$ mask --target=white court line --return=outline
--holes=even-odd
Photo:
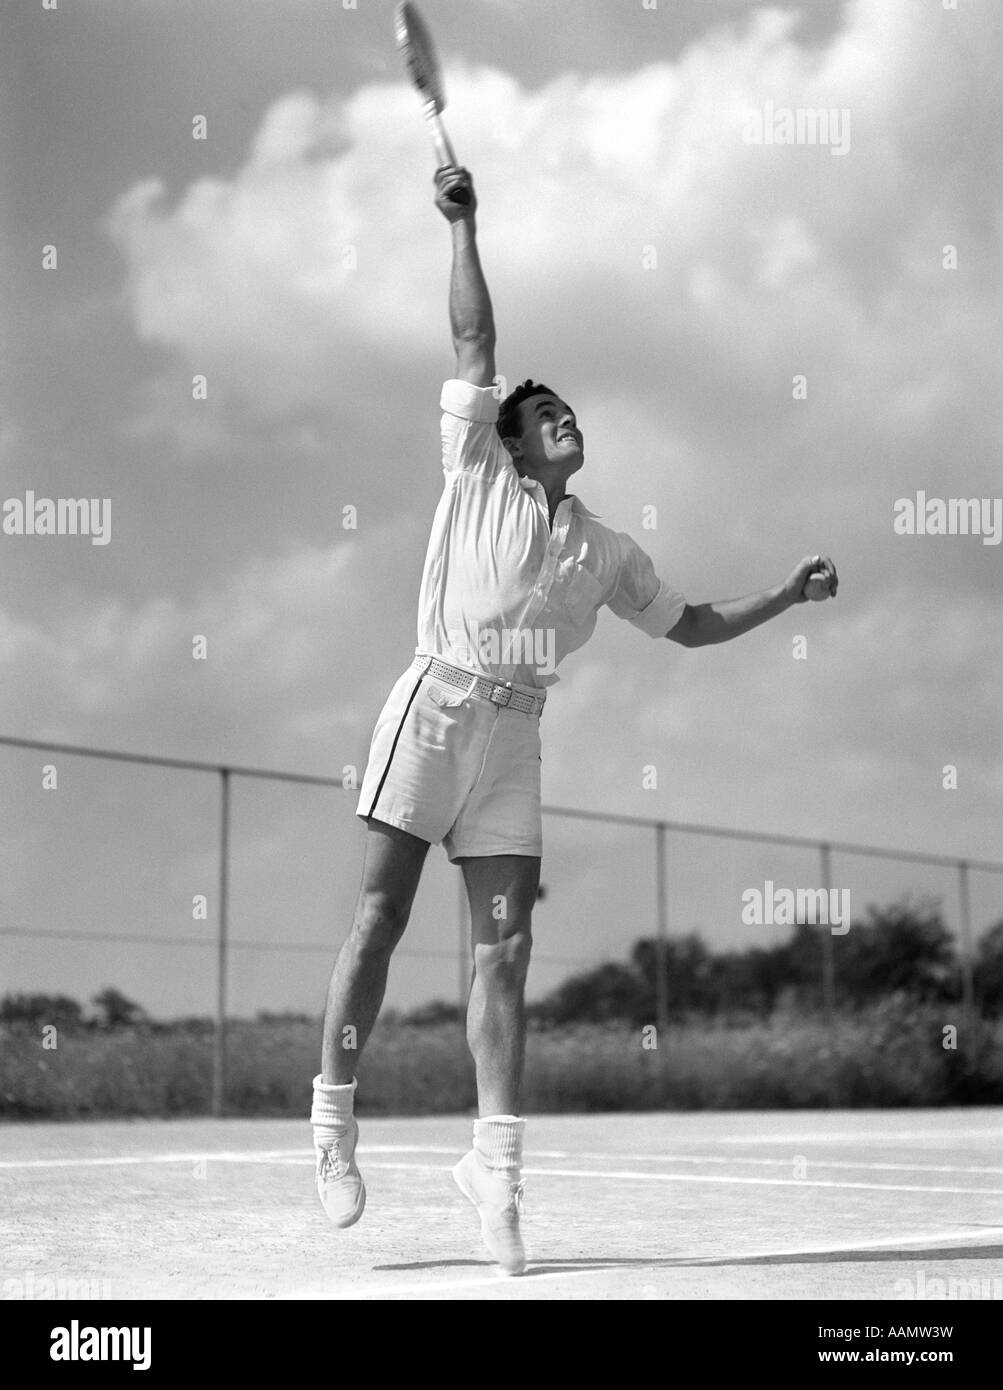
[[[0,1161],[0,1170],[26,1170],[207,1163],[266,1164],[312,1164],[312,1151],[300,1148],[254,1152],[212,1151],[150,1155],[95,1156],[73,1158]],[[869,1190],[955,1194],[978,1193],[1003,1196],[1003,1189],[880,1184],[799,1178],[780,1179],[694,1174],[626,1173],[622,1171],[539,1168],[524,1168],[525,1174],[664,1181],[695,1181],[740,1184],[809,1187],[837,1187]],[[618,1155],[587,1153],[573,1155],[563,1151],[530,1151],[526,1158],[570,1158],[631,1162],[697,1163],[710,1165],[746,1163],[789,1168],[791,1159],[728,1158],[717,1156],[692,1156]],[[1001,1168],[942,1165],[830,1162],[808,1158],[809,1167],[855,1171],[930,1172],[985,1175],[1003,1173]],[[432,1153],[456,1158],[457,1149],[404,1145],[375,1145],[358,1148],[362,1158],[372,1153]],[[421,1171],[448,1171],[450,1166],[369,1162],[369,1167]]]
[[[953,1144],[969,1139],[976,1140],[987,1139],[999,1143],[1003,1138],[1003,1126],[989,1129],[910,1131],[883,1131],[879,1129],[841,1132],[833,1131],[806,1132],[781,1135],[735,1135],[719,1136],[715,1142],[730,1144],[761,1144],[817,1142],[860,1142],[872,1145],[884,1142],[916,1142],[947,1141]]]
[[[891,1184],[875,1184],[856,1182],[814,1180],[791,1178],[787,1179],[695,1174],[668,1174],[647,1172],[609,1171],[522,1167],[523,1176],[555,1177],[652,1182],[686,1182],[718,1184],[866,1190],[878,1192],[908,1192],[981,1196],[988,1195],[1003,1195],[1003,1189]],[[442,1172],[451,1171],[450,1166],[379,1162],[371,1162],[367,1166],[372,1169]]]
[[[618,1261],[613,1257],[605,1264],[584,1269],[557,1270],[530,1276],[528,1280],[515,1279],[496,1273],[476,1277],[438,1282],[426,1280],[420,1285],[393,1284],[346,1291],[345,1298],[351,1301],[379,1298],[406,1297],[428,1299],[438,1293],[474,1288],[509,1286],[515,1283],[532,1288],[537,1280],[563,1279],[647,1271],[657,1272],[666,1268],[668,1257],[657,1257],[649,1261]],[[671,1269],[699,1268],[709,1263],[718,1266],[732,1259],[737,1263],[760,1259],[790,1258],[795,1264],[799,1256],[846,1253],[880,1249],[896,1252],[912,1246],[965,1239],[964,1228],[950,1231],[889,1237],[832,1245],[800,1245],[788,1248],[753,1251],[735,1254],[681,1255],[671,1257]],[[306,1289],[279,1295],[280,1300],[298,1299],[335,1300],[338,1292],[330,1287],[315,1284]],[[983,1239],[973,1244],[994,1244],[994,1239],[980,1233]],[[575,1265],[573,1260],[553,1261]],[[529,1264],[531,1270],[534,1262],[531,1257]],[[535,1263],[548,1263],[544,1258]]]
[[[679,1174],[615,1172],[593,1172],[588,1170],[532,1168],[525,1168],[523,1172],[537,1176],[593,1177],[670,1182],[701,1182],[738,1185],[757,1185],[849,1189],[888,1192],[918,1192],[963,1195],[1003,1195],[1003,1189],[870,1183],[790,1178],[767,1178],[726,1175]]]
[[[624,1162],[658,1162],[688,1164],[748,1165],[790,1168],[795,1156],[784,1158],[767,1158],[709,1155],[664,1155],[552,1152],[530,1152],[527,1157],[552,1159],[617,1160]],[[804,1157],[808,1166],[827,1169],[906,1172],[955,1173],[993,1175],[1003,1175],[1003,1167],[948,1165],[917,1163],[852,1162],[843,1160],[830,1160],[799,1154],[798,1158]]]
[[[563,1160],[710,1164],[733,1165],[742,1164],[790,1168],[794,1156],[787,1158],[769,1158],[742,1156],[614,1153],[607,1152],[527,1150],[523,1153],[525,1158]],[[953,1173],[1003,1175],[1003,1167],[869,1162],[856,1163],[844,1160],[829,1160],[803,1155],[810,1166],[838,1170],[854,1170]],[[382,1145],[360,1144],[357,1151],[360,1156],[379,1153],[426,1153],[450,1156],[459,1152],[456,1148],[418,1145]]]
[[[0,1161],[0,1170],[23,1169],[46,1169],[204,1162],[210,1160],[237,1163],[257,1163],[303,1156],[306,1151],[301,1147],[296,1149],[254,1152],[242,1152],[205,1150],[188,1153],[172,1153],[149,1155],[95,1156],[83,1156],[70,1159],[33,1159]]]

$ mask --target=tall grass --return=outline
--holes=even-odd
[[[770,1021],[730,1027],[701,1021],[673,1027],[648,1049],[642,1030],[614,1023],[530,1028],[523,1108],[530,1112],[645,1110],[916,1106],[1003,1102],[1003,1023],[978,1022],[956,1050],[944,1049],[942,1009],[924,1009],[899,999],[837,1021],[831,1034],[818,1019],[777,1014]],[[203,1026],[135,1027],[106,1032],[61,1028],[56,1050],[44,1050],[39,1029],[19,1025],[0,1029],[0,1116],[9,1119],[200,1115],[210,1112],[213,1037]],[[390,1020],[378,1024],[360,1067],[359,1114],[467,1113],[476,1103],[473,1067],[458,1023],[419,1026]],[[312,1078],[318,1069],[320,1024],[277,1021],[232,1024],[228,1033],[227,1111],[234,1115],[304,1116],[309,1110]]]

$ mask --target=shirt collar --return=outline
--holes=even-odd
[[[574,494],[567,494],[565,500],[570,497],[572,504],[571,512],[590,518],[599,519],[598,515],[587,508],[578,496]],[[537,485],[537,480],[521,475],[518,480],[525,491],[532,491]]]

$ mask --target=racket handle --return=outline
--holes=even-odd
[[[426,111],[440,167],[457,165],[456,156],[438,112],[431,105]],[[449,195],[451,201],[461,205],[468,205],[470,201],[469,190],[461,187],[452,190]]]

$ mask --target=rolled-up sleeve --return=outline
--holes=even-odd
[[[686,606],[686,598],[657,576],[651,559],[630,536],[624,533],[616,533],[620,549],[620,568],[616,587],[607,605],[615,615],[628,621],[653,638],[664,637],[679,620]]]
[[[479,475],[487,479],[497,475],[501,469],[511,465],[511,458],[498,436],[496,426],[499,410],[499,403],[493,387],[478,387],[457,378],[444,382],[440,402],[441,410],[442,466],[447,473],[462,471]]]

